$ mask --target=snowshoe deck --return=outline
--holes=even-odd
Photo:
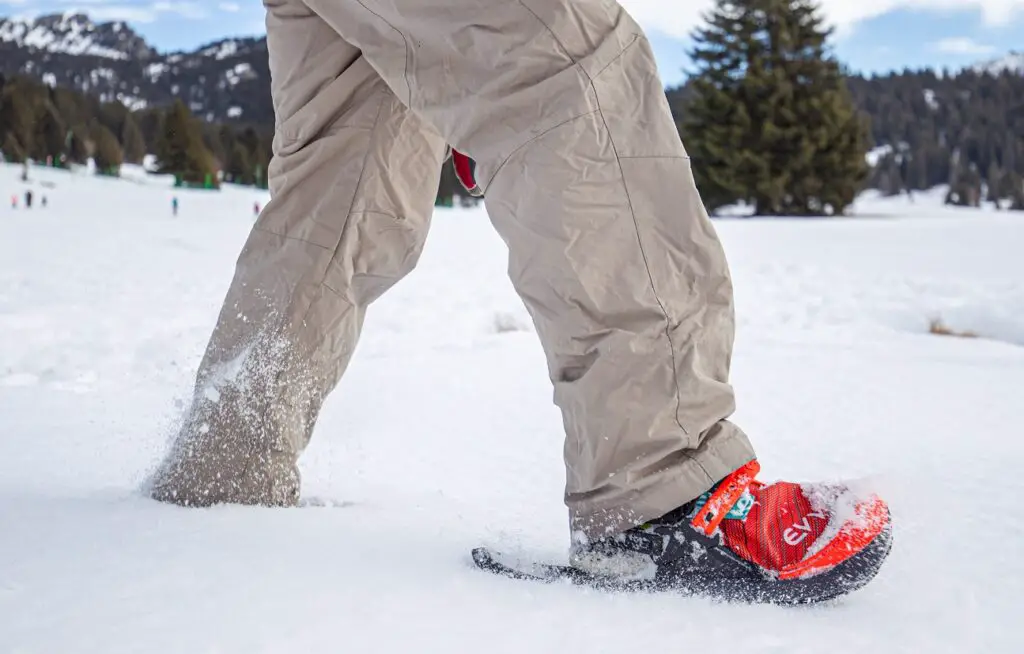
[[[670,571],[660,571],[654,579],[634,580],[623,580],[593,575],[569,565],[549,563],[506,555],[482,546],[472,551],[472,557],[476,567],[491,573],[509,578],[550,584],[565,583],[613,592],[671,592],[691,596],[702,596],[713,600],[745,603],[787,605],[801,605],[828,602],[849,594],[865,586],[877,573],[892,546],[892,531],[887,529],[867,547],[858,558],[847,561],[826,572],[804,579],[785,581],[749,576],[743,577],[726,577],[696,574],[674,574]]]

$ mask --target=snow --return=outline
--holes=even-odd
[[[65,12],[59,21],[51,27],[47,22],[32,19],[16,20],[0,20],[0,41],[11,42],[21,46],[34,48],[53,53],[63,53],[73,55],[89,55],[119,60],[126,60],[129,56],[123,52],[102,45],[96,42],[95,35],[97,28],[86,16],[73,12]]]
[[[870,167],[876,167],[880,161],[893,152],[893,147],[889,143],[881,146],[878,146],[868,151],[866,155],[866,160]]]
[[[144,109],[149,105],[148,101],[135,95],[126,94],[122,93],[118,93],[115,98],[123,105],[131,111],[139,111]]]
[[[568,543],[564,508],[561,429],[535,333],[505,274],[505,250],[482,210],[437,210],[420,268],[372,307],[352,366],[326,405],[302,467],[304,507],[286,510],[235,507],[189,510],[149,502],[137,489],[163,451],[212,326],[262,192],[229,186],[219,193],[173,190],[169,180],[130,166],[121,180],[32,168],[32,188],[49,199],[48,209],[11,210],[8,198],[24,191],[18,166],[0,166],[0,450],[0,652],[71,652],[626,652],[653,642],[672,650],[810,653],[1021,652],[1024,638],[1015,624],[1024,576],[1024,478],[1021,474],[1024,368],[1024,215],[941,207],[942,188],[909,200],[863,196],[855,217],[826,220],[717,219],[736,279],[738,331],[733,371],[739,406],[735,419],[752,435],[768,480],[857,478],[878,487],[891,502],[897,530],[893,555],[873,585],[835,605],[798,609],[722,605],[668,595],[618,595],[508,581],[474,570],[468,562],[468,549],[483,543],[560,557]],[[935,316],[957,329],[978,331],[982,339],[943,338],[926,333]],[[170,216],[171,196],[182,202],[179,217]]]
[[[213,44],[200,50],[200,54],[206,56],[213,56],[216,60],[220,60],[234,56],[238,53],[239,45],[237,41],[233,40],[226,40],[221,42]]]
[[[144,69],[144,74],[149,77],[150,81],[155,83],[158,79],[168,71],[170,67],[168,64],[158,62],[147,65]]]
[[[1024,52],[1011,51],[1008,55],[980,63],[973,67],[975,71],[981,73],[987,72],[993,75],[998,75],[1004,72],[1018,73],[1024,75]]]
[[[229,85],[234,86],[242,81],[256,78],[256,74],[252,69],[251,65],[247,63],[239,63],[229,70],[225,71],[224,75]]]

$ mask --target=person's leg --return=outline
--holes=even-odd
[[[347,41],[359,47],[401,100],[434,125],[452,146],[474,158],[492,221],[510,248],[510,276],[532,315],[546,354],[556,402],[565,417],[566,498],[573,531],[594,539],[663,515],[698,496],[755,456],[746,435],[726,419],[734,411],[734,395],[728,381],[734,326],[731,282],[725,256],[697,192],[687,156],[671,116],[648,40],[634,21],[612,0],[305,0]]]
[[[236,272],[200,368],[194,400],[175,443],[150,485],[155,498],[195,506],[222,502],[291,506],[300,495],[296,461],[310,438],[321,404],[340,378],[355,348],[367,306],[414,267],[421,252],[436,196],[445,143],[436,131],[402,104],[359,52],[298,0],[266,0],[272,90],[277,121],[270,177],[272,199],[260,216],[238,260]]]

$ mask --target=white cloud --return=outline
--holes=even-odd
[[[121,20],[138,23],[151,23],[156,21],[161,14],[176,14],[189,19],[203,19],[209,15],[204,2],[186,0],[182,1],[160,0],[153,2],[132,3],[122,0],[112,2],[108,0],[57,0],[49,2],[40,2],[33,0],[0,0],[0,8],[7,6],[24,8],[29,13],[37,15],[45,13],[72,11],[80,11],[97,20]]]
[[[188,1],[179,1],[175,2],[167,1],[153,2],[150,6],[155,12],[166,13],[176,13],[186,18],[199,19],[209,16],[203,3]]]
[[[901,9],[945,13],[956,11],[980,10],[984,23],[989,26],[1001,26],[1024,14],[1024,0],[820,0],[824,15],[831,24],[835,25],[840,33],[848,33],[861,22]],[[623,6],[645,27],[658,30],[671,36],[686,37],[701,21],[701,15],[714,5],[714,0],[620,0]]]
[[[933,44],[933,49],[946,54],[971,55],[986,55],[992,53],[997,49],[991,46],[979,43],[968,37],[955,37],[943,39]]]
[[[837,27],[840,36],[850,34],[856,26],[864,21],[884,15],[895,10],[906,9],[935,13],[978,10],[986,26],[1003,26],[1024,15],[1024,0],[819,0],[827,21]],[[192,19],[207,18],[215,8],[223,12],[234,13],[242,11],[242,4],[236,0],[223,0],[216,4],[208,0],[153,0],[138,2],[129,0],[0,0],[0,10],[5,6],[35,13],[63,10],[84,10],[98,19],[111,20],[119,19],[142,23],[152,23],[162,14],[175,14]],[[714,0],[619,0],[644,27],[675,37],[687,37],[700,22],[702,15],[714,6]]]
[[[89,6],[85,12],[93,19],[97,21],[120,20],[132,23],[152,23],[156,21],[158,17],[158,13],[147,7],[142,6],[116,5],[112,5],[95,6]]]

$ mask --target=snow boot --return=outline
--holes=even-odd
[[[755,480],[761,466],[754,460],[727,477],[706,494],[659,519],[614,536],[573,546],[571,565],[592,577],[616,584],[680,590],[730,601],[779,604],[807,604],[839,598],[863,587],[875,576],[891,549],[892,529],[888,506],[874,494],[860,495],[847,485],[777,483],[766,485]]]

